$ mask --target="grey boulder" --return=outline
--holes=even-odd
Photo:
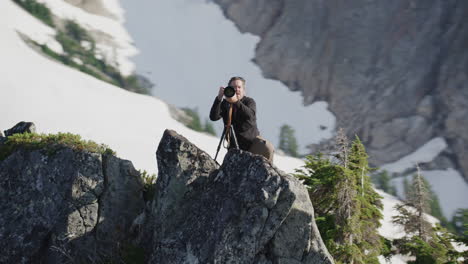
[[[142,194],[143,185],[139,174],[133,167],[131,162],[119,159],[113,156],[77,151],[65,147],[54,153],[48,153],[41,150],[32,150],[19,149],[0,162],[0,246],[1,250],[0,263],[93,263],[110,259],[117,254],[120,246],[130,239],[129,229],[133,221],[144,209]]]
[[[238,150],[232,150],[227,154],[221,167],[206,153],[200,150],[186,139],[173,131],[166,130],[157,151],[159,173],[154,200],[145,225],[144,233],[149,236],[145,241],[151,253],[149,263],[334,263],[324,245],[315,223],[313,208],[306,189],[297,179],[279,170],[262,157]]]

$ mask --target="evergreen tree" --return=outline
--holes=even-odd
[[[216,133],[214,128],[211,122],[207,119],[205,119],[204,132],[205,132],[212,135],[216,136]]]
[[[454,231],[454,227],[445,217],[442,212],[442,211],[437,194],[433,191],[431,186],[427,180],[421,175],[422,187],[427,192],[428,204],[427,213],[430,214],[440,220],[441,225],[446,228],[450,230]],[[404,189],[406,200],[413,196],[416,190],[413,182],[413,186],[409,184],[406,178],[403,182]],[[413,176],[417,178],[417,175]]]
[[[203,126],[199,116],[197,108],[193,109],[187,108],[182,108],[183,111],[189,116],[191,120],[186,126],[196,131],[201,132],[205,132],[212,135],[216,135],[216,133],[212,124],[209,120],[205,119],[205,122]]]
[[[412,190],[409,182],[407,178],[404,178],[403,181],[403,190],[404,198],[402,199],[409,199],[407,198],[411,196],[411,194]]]
[[[295,132],[293,128],[288,125],[284,124],[286,125],[281,126],[280,131],[280,136],[279,149],[283,150],[285,153],[289,155],[294,157],[298,157],[298,146],[296,138],[294,134]]]
[[[203,131],[203,129],[198,112],[198,111],[195,107],[195,109],[186,108],[182,108],[182,110],[191,118],[191,122],[186,126],[196,131]]]
[[[384,247],[382,238],[378,234],[377,229],[380,225],[379,221],[383,218],[380,211],[382,207],[381,198],[373,189],[368,175],[370,170],[367,159],[368,157],[362,144],[357,137],[349,149],[346,137],[341,136],[337,141],[338,155],[338,162],[333,162],[320,154],[306,157],[307,161],[304,167],[298,170],[296,176],[302,180],[308,189],[316,214],[316,222],[325,243],[330,252],[338,263],[378,263],[377,256],[381,254]]]
[[[52,14],[49,8],[44,4],[40,3],[35,0],[12,0],[15,2],[34,16],[42,21],[46,24],[52,27],[54,27],[53,19],[52,18]]]
[[[389,176],[387,171],[381,171],[381,172],[374,174],[372,178],[373,178],[373,183],[375,184],[376,188],[380,189],[387,193],[392,194],[390,195],[396,196],[397,194],[395,186],[391,183],[391,177]]]
[[[383,209],[382,198],[375,191],[372,186],[369,174],[372,169],[369,167],[368,160],[368,156],[362,143],[358,137],[356,137],[352,144],[349,154],[349,169],[353,172],[357,185],[357,194],[358,205],[356,214],[358,215],[355,222],[357,231],[355,242],[360,250],[363,254],[363,263],[378,263],[377,257],[379,256],[383,248],[382,239],[378,233],[377,229],[380,227],[380,221],[383,217],[381,210]]]
[[[65,24],[65,32],[68,36],[76,41],[80,42],[83,41],[93,41],[92,37],[88,35],[87,31],[80,26],[79,24],[72,20],[67,20]]]
[[[402,225],[405,231],[406,236],[400,239],[395,240],[394,245],[398,248],[398,253],[405,254],[409,254],[415,257],[415,260],[407,263],[423,264],[430,263],[455,263],[460,254],[455,251],[451,245],[453,238],[448,232],[439,226],[433,227],[426,219],[425,215],[429,210],[429,200],[430,198],[428,190],[424,183],[419,167],[417,167],[417,173],[414,177],[412,183],[412,191],[408,192],[406,201],[402,204],[395,207],[400,214],[392,219],[394,223]]]
[[[452,219],[452,225],[454,226],[456,233],[462,237],[463,238],[464,236],[464,241],[467,245],[468,243],[468,209],[463,209],[459,208],[455,213]]]
[[[348,162],[349,142],[343,128],[340,128],[335,139],[335,142],[337,150],[337,157],[338,159],[345,168],[347,168]]]
[[[429,210],[428,212],[439,220],[442,226],[450,230],[454,231],[454,229],[450,222],[447,219],[443,214],[440,204],[438,196],[432,188],[429,182],[423,177],[422,178],[423,183],[426,188],[427,188],[429,197]]]

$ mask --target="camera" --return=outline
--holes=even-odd
[[[227,86],[224,90],[224,96],[228,98],[229,98],[233,97],[236,93],[235,88],[231,86]]]

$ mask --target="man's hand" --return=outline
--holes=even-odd
[[[236,103],[238,100],[239,102],[238,95],[236,94],[232,97],[224,99],[228,102],[232,104]]]
[[[218,99],[221,101],[223,99],[224,93],[224,87],[220,87],[219,90],[218,95]]]

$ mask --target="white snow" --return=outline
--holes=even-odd
[[[119,2],[119,0],[102,0],[102,2],[107,10],[111,13],[116,16],[119,21],[119,22],[123,23],[125,21],[125,17],[124,16],[125,12],[123,8],[121,6]]]
[[[11,30],[15,30],[25,35],[32,40],[33,40],[40,44],[46,44],[50,48],[56,52],[62,55],[63,50],[60,44],[55,39],[56,31],[36,18],[32,16],[21,7],[15,4],[14,5],[10,5],[11,12],[15,12],[16,16],[7,21],[2,21],[3,25],[1,26],[10,28]],[[7,10],[2,11],[7,13]]]
[[[0,56],[5,63],[0,63],[0,106],[0,128],[4,130],[13,126],[20,121],[34,121],[39,132],[49,133],[68,132],[79,134],[84,138],[109,145],[120,157],[131,160],[137,169],[144,169],[151,173],[157,173],[155,152],[161,137],[165,129],[173,129],[187,138],[213,157],[220,138],[193,131],[171,118],[166,104],[157,98],[128,92],[56,62],[38,53],[26,45],[15,31],[25,24],[17,18],[25,13],[11,1],[0,1],[0,9],[3,13],[0,17],[0,31],[1,43]],[[279,168],[287,172],[291,172],[304,163],[300,160],[276,155],[275,162]],[[226,150],[222,149],[218,161],[222,160]],[[36,27],[38,22],[34,20],[30,27]]]
[[[447,146],[446,140],[440,137],[436,137],[423,145],[412,153],[402,158],[395,162],[386,164],[380,168],[383,170],[385,170],[391,173],[396,172],[400,173],[404,171],[409,168],[414,168],[417,163],[426,163],[431,161],[441,153]]]
[[[125,20],[121,19],[114,19],[102,16],[91,14],[83,10],[64,1],[52,0],[36,0],[39,2],[46,4],[56,16],[62,19],[67,19],[75,21],[87,30],[96,30],[101,32],[101,33],[110,35],[118,46],[117,47],[98,41],[96,47],[105,55],[106,59],[118,67],[122,74],[127,75],[132,74],[135,68],[134,63],[129,60],[129,57],[136,55],[138,53],[137,49],[133,46],[133,42],[130,36],[122,24]],[[110,0],[104,2],[106,6],[110,8],[110,11],[114,13],[118,16],[122,16],[122,10],[119,10],[117,0]]]
[[[247,96],[254,98],[257,104],[257,120],[260,133],[277,147],[279,139],[280,125],[287,124],[292,126],[295,130],[301,153],[305,153],[305,146],[331,137],[334,131],[335,121],[334,115],[328,111],[326,102],[318,102],[304,108],[300,94],[291,92],[280,82],[264,78],[261,71],[252,61],[259,38],[250,34],[241,34],[233,23],[225,18],[220,8],[210,1],[198,0],[177,0],[137,1],[125,0],[121,1],[126,11],[127,21],[126,25],[135,40],[141,53],[135,59],[139,72],[147,76],[156,84],[154,94],[168,103],[181,107],[197,108],[202,119],[207,118],[211,106],[220,86],[225,86],[231,76],[243,76],[247,81],[246,86]],[[216,127],[219,134],[222,130],[222,122],[217,122]],[[326,129],[319,129],[322,124]]]

